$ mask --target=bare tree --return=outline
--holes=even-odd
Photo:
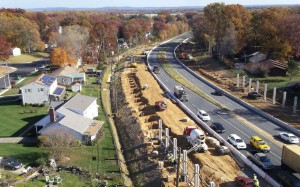
[[[75,146],[76,144],[76,140],[73,135],[69,132],[65,130],[50,129],[45,135],[43,135],[40,139],[42,146],[46,147],[48,149],[49,155],[50,156],[56,158],[54,159],[60,160],[64,155],[70,151],[71,147]]]

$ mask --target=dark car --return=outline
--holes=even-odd
[[[252,99],[258,99],[262,97],[262,95],[261,95],[257,92],[249,92],[248,95],[249,98]]]
[[[226,94],[221,90],[214,90],[216,91],[212,93],[215,95],[222,96]]]
[[[224,133],[225,132],[225,128],[224,127],[221,123],[215,122],[213,123],[212,123],[211,127],[215,132],[220,133]]]
[[[1,165],[5,168],[14,170],[18,169],[22,167],[22,163],[21,163],[15,159],[10,157],[5,157],[7,158],[3,158],[1,162]]]
[[[240,187],[255,187],[253,180],[251,178],[240,176],[236,177],[235,180],[236,184]]]

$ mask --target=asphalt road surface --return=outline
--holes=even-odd
[[[175,58],[173,52],[176,46],[182,42],[186,37],[181,38],[177,37],[169,42],[159,46],[149,54],[149,63],[152,69],[153,65],[161,66],[157,56],[160,51],[166,51],[166,59],[176,71],[201,90],[215,99],[232,111],[233,111],[249,121],[257,127],[254,128],[244,124],[240,121],[227,114],[228,115],[217,114],[222,109],[202,98],[190,90],[186,89],[186,91],[189,97],[189,101],[184,103],[195,115],[200,108],[204,110],[211,116],[211,121],[206,123],[210,126],[212,122],[218,122],[224,125],[226,132],[220,135],[226,140],[229,134],[236,134],[242,138],[247,144],[247,150],[254,150],[249,144],[250,137],[256,135],[262,138],[270,145],[271,149],[270,153],[267,154],[275,166],[274,170],[267,172],[272,176],[274,176],[276,170],[280,168],[281,160],[281,156],[282,148],[276,143],[279,141],[273,138],[274,137],[265,138],[264,134],[267,133],[272,136],[276,136],[281,131],[286,131],[286,130],[262,117],[252,112],[225,96],[216,96],[211,94],[215,90],[192,75],[179,64]],[[165,84],[172,93],[175,85],[179,85],[179,83],[174,80],[161,68],[160,74],[157,74],[158,78]],[[246,154],[246,150],[242,150],[242,154]],[[256,129],[261,129],[261,131]]]

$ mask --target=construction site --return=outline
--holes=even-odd
[[[235,186],[234,181],[235,177],[242,175],[241,168],[236,161],[229,155],[221,155],[214,149],[218,142],[206,132],[206,143],[208,146],[208,150],[204,152],[199,152],[193,151],[183,135],[185,128],[194,126],[203,132],[199,126],[183,112],[175,102],[167,98],[164,92],[149,71],[145,63],[145,57],[142,52],[137,50],[133,55],[135,59],[135,63],[133,67],[130,61],[125,61],[123,71],[116,72],[114,76],[115,78],[111,87],[112,106],[114,118],[118,131],[122,147],[121,151],[125,154],[126,163],[129,169],[131,178],[136,186],[175,186],[178,180],[178,186],[190,186],[194,180],[194,165],[199,164],[200,170],[199,174],[200,182],[200,186],[209,186],[209,183],[213,181],[216,186]],[[177,171],[177,165],[170,161],[169,154],[172,150],[172,139],[176,138],[177,145],[179,150],[186,150],[187,154],[187,180],[183,183],[182,176],[182,167]],[[170,143],[170,152],[166,151],[163,141],[159,141],[159,122],[161,119],[163,134],[167,134],[164,129],[168,128]]]

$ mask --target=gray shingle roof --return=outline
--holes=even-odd
[[[83,95],[79,94],[76,94],[75,96],[68,101],[63,105],[64,108],[75,109],[83,110],[83,111],[87,109],[97,98]]]

